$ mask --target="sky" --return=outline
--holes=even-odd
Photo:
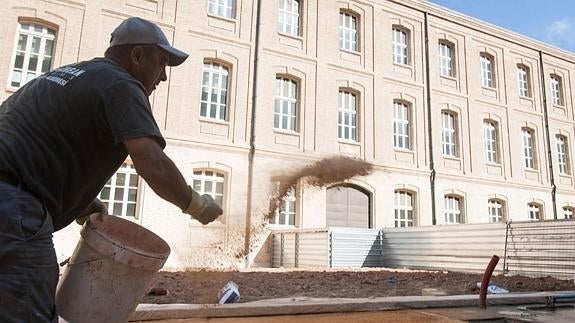
[[[428,1],[464,14],[492,24],[575,53],[575,0],[428,0]]]

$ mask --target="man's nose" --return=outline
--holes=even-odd
[[[167,80],[166,69],[165,67],[163,68],[162,69],[160,77],[160,81],[162,82]]]

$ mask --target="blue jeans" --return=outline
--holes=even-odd
[[[59,273],[59,269],[52,239],[52,234],[54,230],[51,217],[46,210],[42,202],[18,186],[0,182],[0,322],[6,323],[51,322],[58,322],[55,306],[55,294]]]

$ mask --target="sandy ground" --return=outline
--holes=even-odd
[[[218,291],[224,287],[228,281],[233,281],[238,285],[241,296],[240,302],[247,302],[265,299],[292,297],[304,297],[361,298],[395,296],[421,296],[423,288],[433,288],[446,291],[448,295],[478,294],[479,290],[475,285],[482,280],[482,274],[471,274],[448,272],[392,271],[383,269],[329,270],[311,270],[257,269],[241,271],[221,271],[193,270],[173,272],[160,271],[152,286],[161,294],[164,290],[167,295],[148,295],[140,303],[154,303],[159,304],[176,303],[203,304],[218,303]],[[571,280],[559,280],[551,277],[539,278],[531,278],[520,276],[493,276],[491,282],[511,292],[523,292],[575,290],[575,283]]]

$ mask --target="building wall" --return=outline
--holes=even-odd
[[[278,1],[261,1],[261,22],[257,25],[257,0],[236,0],[235,18],[223,18],[207,13],[207,1],[151,0],[7,0],[5,13],[0,20],[0,49],[7,54],[0,57],[0,84],[7,85],[0,95],[2,101],[15,91],[9,84],[18,21],[31,21],[48,25],[57,31],[52,68],[102,55],[108,44],[110,32],[126,17],[139,16],[157,22],[175,46],[189,53],[190,57],[182,66],[168,69],[168,81],[162,84],[150,98],[155,116],[168,144],[166,151],[190,182],[198,169],[216,170],[225,176],[224,213],[221,219],[207,226],[202,226],[159,197],[144,183],[140,183],[136,221],[157,233],[173,247],[168,266],[175,267],[240,265],[243,259],[247,232],[251,249],[256,251],[265,234],[260,228],[276,183],[280,177],[327,156],[342,155],[360,158],[374,164],[376,170],[370,175],[348,181],[370,194],[372,227],[394,227],[394,190],[405,190],[414,194],[415,225],[444,224],[444,195],[455,195],[462,198],[462,214],[465,223],[488,222],[487,200],[494,198],[504,202],[506,219],[528,220],[527,203],[540,203],[545,220],[553,218],[552,183],[556,186],[556,207],[560,218],[563,206],[575,206],[575,184],[573,180],[573,143],[574,139],[573,83],[575,58],[572,54],[423,1],[405,0],[342,1],[320,0],[300,1],[301,32],[297,37],[278,32]],[[228,67],[229,77],[227,114],[224,121],[200,116],[200,107],[203,63],[215,62]],[[326,188],[312,188],[299,184],[296,191],[296,228],[314,228],[326,226]],[[299,94],[296,131],[274,130],[275,77],[288,77],[296,82]],[[358,100],[358,141],[338,140],[338,93],[341,88],[353,92]],[[410,110],[410,149],[395,149],[393,141],[394,101],[406,103]],[[338,49],[340,10],[358,17],[358,51]],[[456,114],[457,155],[452,157],[442,155],[441,111]],[[486,160],[483,123],[486,118],[498,124],[498,162],[490,163]],[[395,64],[392,59],[392,30],[395,26],[408,33],[408,64]],[[521,130],[524,126],[534,130],[536,168],[524,169]],[[555,137],[558,133],[567,138],[570,169],[567,174],[559,174]],[[453,75],[440,76],[439,42],[452,45]],[[484,52],[493,59],[493,87],[481,85],[480,56]],[[529,98],[518,96],[517,63],[529,67]],[[67,229],[55,239],[62,258],[68,253],[78,229]],[[550,74],[561,76],[562,103],[552,104]],[[257,80],[256,92],[253,87],[254,72]],[[256,47],[256,30],[259,30],[259,43]],[[253,138],[253,160],[249,155]],[[254,168],[250,181],[250,162]],[[434,174],[434,188],[429,180]],[[432,188],[436,199],[432,204]]]

